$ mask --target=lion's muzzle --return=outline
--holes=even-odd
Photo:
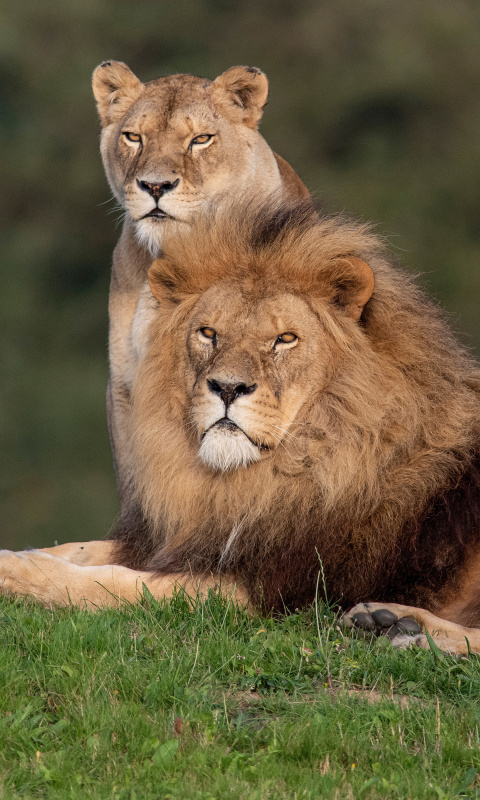
[[[260,451],[258,446],[253,442],[245,431],[230,418],[229,413],[230,408],[237,398],[253,394],[257,387],[257,383],[250,384],[240,381],[228,381],[211,378],[206,379],[209,396],[213,394],[216,398],[216,404],[220,400],[224,408],[224,415],[213,422],[203,435],[199,452],[200,457],[207,467],[220,471],[226,471],[236,469],[241,466],[245,467],[260,460]]]
[[[202,438],[199,455],[204,464],[212,469],[223,472],[236,469],[259,461],[261,457],[260,450],[236,424],[226,418],[220,420],[208,429]]]

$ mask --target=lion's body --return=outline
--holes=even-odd
[[[480,543],[480,371],[468,354],[456,343],[438,312],[406,276],[385,263],[375,237],[361,227],[333,219],[301,225],[294,235],[257,248],[248,244],[248,223],[234,231],[228,226],[184,241],[159,264],[177,286],[182,300],[177,306],[162,297],[156,311],[151,342],[134,387],[134,467],[137,503],[118,536],[126,536],[124,564],[134,559],[137,567],[165,572],[232,573],[248,587],[251,599],[269,609],[303,605],[314,600],[321,559],[329,596],[347,606],[362,600],[396,600],[438,611],[449,599],[461,572]],[[216,381],[228,374],[257,389],[252,395],[237,398],[235,421],[253,438],[270,446],[265,458],[246,467],[220,472],[199,461],[198,438],[217,411],[204,377],[213,368]],[[357,254],[373,268],[376,288],[358,324],[330,301],[330,286],[338,282],[345,254]],[[268,365],[263,343],[273,337],[265,327],[275,315],[284,329],[302,329],[299,349]],[[206,363],[193,350],[189,331],[204,322],[218,331],[225,344]],[[136,514],[139,528],[131,546]]]
[[[101,150],[106,173],[114,195],[126,212],[123,231],[114,252],[109,307],[110,331],[109,342],[110,380],[107,398],[108,419],[121,505],[127,502],[131,458],[128,445],[131,408],[130,395],[138,363],[144,348],[152,315],[147,273],[153,257],[161,251],[162,240],[172,222],[189,224],[193,217],[204,212],[213,204],[218,208],[234,195],[239,203],[277,191],[293,199],[308,195],[306,188],[288,163],[273,153],[257,129],[268,87],[265,75],[253,68],[233,68],[213,82],[189,75],[172,75],[142,84],[126,66],[118,62],[106,62],[94,71],[93,86],[103,127]],[[210,134],[211,142],[190,146],[198,134]],[[149,216],[157,204],[165,216]],[[141,136],[141,142],[129,141],[126,135]]]
[[[442,648],[466,653],[464,625],[480,627],[480,372],[476,363],[454,338],[440,314],[408,277],[387,263],[380,244],[367,228],[338,219],[319,219],[304,209],[292,212],[247,209],[241,221],[232,213],[197,224],[191,234],[179,233],[149,271],[153,322],[133,385],[131,500],[110,543],[98,545],[102,565],[110,559],[112,572],[113,591],[130,598],[140,580],[159,596],[168,595],[175,580],[202,588],[217,580],[236,584],[238,598],[266,610],[301,607],[313,601],[319,585],[344,606],[362,601],[407,603],[391,609],[411,613],[426,626],[435,625]],[[471,649],[480,652],[480,630],[467,630]],[[93,590],[90,571],[82,588],[86,599]],[[21,581],[10,578],[6,588],[22,593]],[[53,551],[34,558],[56,559]]]

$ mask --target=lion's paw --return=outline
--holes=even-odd
[[[387,608],[378,608],[379,604],[375,604],[375,610],[367,603],[359,603],[342,617],[340,621],[343,626],[353,629],[365,637],[382,636],[388,637],[395,648],[400,649],[406,649],[412,646],[418,646],[428,650],[428,641],[417,621],[409,616],[399,617]]]

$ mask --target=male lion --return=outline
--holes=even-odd
[[[121,507],[128,505],[131,462],[128,442],[131,407],[131,390],[139,358],[143,350],[150,321],[147,272],[152,260],[160,251],[163,237],[173,222],[186,224],[213,203],[220,208],[225,200],[235,197],[239,203],[255,196],[264,197],[273,191],[282,191],[287,198],[309,197],[306,188],[288,163],[273,153],[257,129],[268,94],[267,77],[257,68],[233,67],[213,81],[183,74],[173,75],[144,84],[122,62],[106,61],[93,72],[93,88],[102,125],[101,150],[106,173],[114,195],[126,212],[123,231],[114,253],[109,307],[110,327],[109,347],[110,379],[107,395],[107,413]]]
[[[86,567],[45,552],[5,553],[0,557],[0,577],[6,590],[58,603],[115,604],[119,598],[134,600],[144,583],[156,597],[170,596],[178,582],[191,593],[219,583],[242,601],[267,611],[306,606],[315,599],[321,569],[328,594],[346,608],[361,601],[372,602],[346,618],[364,627],[387,626],[407,614],[429,628],[440,648],[457,653],[480,650],[480,630],[460,626],[480,624],[479,564],[480,558],[480,369],[453,337],[439,313],[408,277],[387,263],[378,240],[367,227],[337,218],[318,218],[307,207],[249,206],[241,218],[233,209],[225,216],[199,219],[189,232],[177,232],[149,271],[154,322],[132,388],[132,501],[110,542],[85,544]],[[395,645],[404,644],[406,628],[420,644],[426,644],[418,625],[407,619],[390,629]],[[78,558],[79,544],[64,546],[64,555]]]

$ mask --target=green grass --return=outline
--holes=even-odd
[[[129,799],[158,798],[258,798],[432,798],[479,797],[480,753],[480,663],[476,657],[464,661],[426,651],[396,652],[385,639],[371,642],[342,635],[332,611],[321,607],[275,620],[248,616],[214,595],[191,611],[182,595],[165,604],[146,598],[142,606],[90,613],[69,608],[52,611],[3,597],[0,603],[0,797]]]

